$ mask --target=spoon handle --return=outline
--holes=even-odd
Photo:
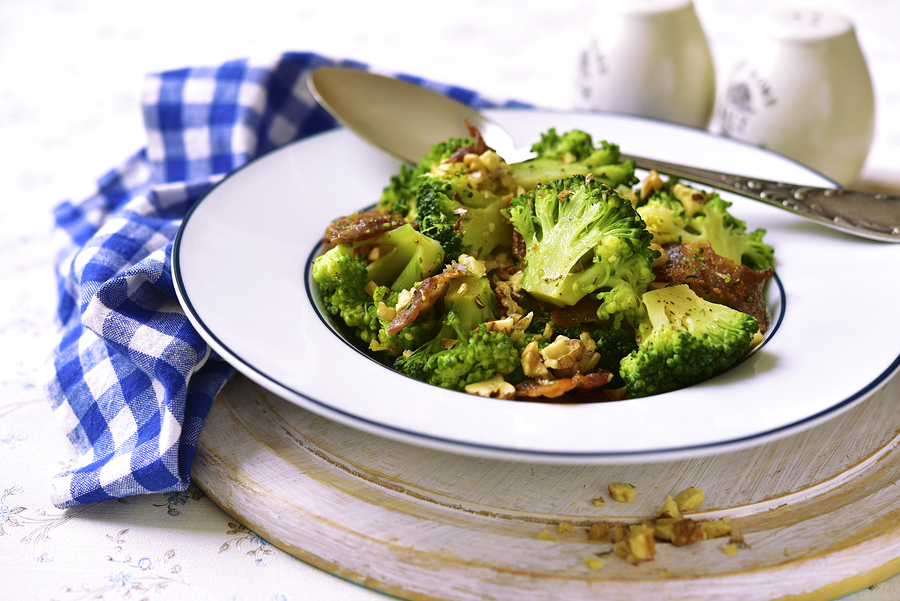
[[[870,239],[889,242],[900,243],[900,194],[895,194],[814,187],[764,180],[669,163],[652,159],[622,154],[621,159],[632,159],[639,168],[648,169],[726,190],[794,212],[801,214],[823,225],[848,233]]]

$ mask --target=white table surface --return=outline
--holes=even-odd
[[[598,1],[515,2],[459,0],[451,5],[421,2],[292,1],[160,0],[143,6],[112,0],[0,0],[0,244],[0,565],[0,599],[163,599],[173,595],[198,599],[370,600],[383,596],[320,571],[285,554],[237,524],[198,491],[142,496],[60,511],[49,505],[48,480],[74,460],[67,440],[55,422],[42,392],[46,361],[55,342],[55,288],[51,263],[52,206],[64,199],[81,200],[96,178],[144,145],[139,99],[143,74],[150,72],[296,50],[357,59],[386,69],[404,71],[472,88],[497,98],[514,98],[547,107],[566,108],[572,105],[573,49],[584,36],[585,19],[603,6]],[[874,80],[878,115],[875,141],[858,185],[900,190],[900,17],[900,4],[871,0],[795,2],[835,10],[853,19]],[[751,18],[781,4],[776,1],[694,0],[715,57],[720,85],[740,51]],[[851,601],[881,601],[900,599],[900,576],[848,597]]]

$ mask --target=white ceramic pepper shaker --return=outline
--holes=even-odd
[[[851,21],[842,16],[821,10],[796,9],[774,12],[763,23],[760,36],[750,40],[747,48],[730,75],[722,102],[721,127],[725,135],[763,146],[801,162],[844,186],[852,184],[859,176],[873,140],[875,112],[872,82]]]
[[[598,3],[596,16],[591,20],[588,39],[579,56],[575,104],[579,109],[598,110],[645,116],[704,129],[708,127],[715,105],[715,70],[708,43],[691,0],[614,0]]]

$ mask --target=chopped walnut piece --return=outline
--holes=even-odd
[[[400,291],[398,295],[398,300],[395,309],[398,311],[400,311],[410,304],[413,298],[414,294],[414,289],[409,289]]]
[[[485,324],[488,330],[505,334],[510,338],[512,342],[516,342],[525,332],[530,325],[534,314],[530,312],[524,316],[520,314],[511,314],[507,317],[502,319],[490,321]]]
[[[702,209],[704,204],[707,200],[706,196],[698,190],[677,182],[672,188],[672,195],[681,202],[685,209],[685,216],[689,218]]]
[[[588,540],[593,541],[602,541],[608,536],[610,528],[608,524],[604,522],[599,522],[591,525],[588,531]]]
[[[457,264],[464,269],[465,272],[481,277],[485,276],[487,272],[485,264],[477,259],[469,255],[463,254],[458,257]]]
[[[568,534],[574,532],[574,526],[571,522],[565,521],[560,521],[557,529],[559,534]]]
[[[654,528],[645,524],[636,524],[629,527],[627,532],[622,539],[615,543],[613,550],[615,554],[623,558],[631,564],[636,565],[644,561],[652,560],[655,554]]]
[[[634,501],[636,494],[636,487],[630,484],[624,483],[611,482],[608,486],[609,493],[613,500],[620,502],[629,502]]]
[[[377,313],[379,318],[384,320],[389,321],[393,320],[396,316],[397,312],[396,308],[387,306],[384,302],[379,302],[377,309]]]
[[[580,336],[580,341],[584,349],[582,357],[575,367],[575,373],[587,373],[594,369],[600,361],[601,355],[597,351],[597,347],[595,342],[587,332],[582,332]]]
[[[729,524],[722,520],[701,522],[700,523],[703,539],[706,540],[727,536],[732,534],[732,528]]]
[[[594,556],[584,555],[582,558],[583,561],[588,568],[594,570],[599,570],[603,568],[603,561],[599,558]]]
[[[501,374],[498,374],[486,380],[465,386],[465,393],[487,397],[493,397],[503,399],[514,399],[516,391],[515,386],[505,381]]]
[[[505,316],[516,315],[521,315],[525,312],[516,301],[514,297],[516,293],[509,281],[497,281],[496,278],[493,282],[493,288],[497,301],[497,305],[500,310],[501,315]]]
[[[580,340],[576,340],[570,339],[564,336],[558,336],[556,340],[542,350],[541,355],[546,368],[555,370],[559,369],[563,370],[572,368],[579,362],[584,353],[584,348]]]
[[[699,509],[703,503],[704,497],[702,490],[695,487],[690,487],[679,493],[675,498],[675,503],[680,511],[684,512],[689,511],[695,511]]]
[[[676,520],[680,520],[684,518],[675,500],[669,495],[666,500],[658,516],[660,518],[670,518]]]
[[[550,375],[544,364],[536,341],[531,341],[523,351],[521,357],[521,362],[524,374],[528,377],[533,377],[544,378]]]
[[[605,499],[602,497],[599,497],[591,499],[591,503],[596,507],[601,507],[605,506]]]
[[[662,518],[653,522],[654,533],[657,539],[670,542],[676,546],[682,546],[693,543],[704,538],[699,522],[687,519]]]
[[[512,315],[505,318],[486,322],[485,324],[488,331],[503,333],[503,334],[510,335],[514,328],[516,320]]]
[[[656,191],[660,189],[664,186],[664,183],[658,172],[652,169],[642,183],[640,191],[640,201],[642,202],[646,200]]]

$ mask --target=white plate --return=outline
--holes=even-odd
[[[293,144],[262,157],[227,177],[201,200],[185,220],[174,244],[173,267],[179,298],[194,326],[221,356],[259,384],[313,412],[369,432],[423,446],[488,457],[548,462],[621,462],[680,458],[758,444],[829,419],[873,393],[900,365],[900,323],[895,308],[899,293],[900,246],[858,239],[812,224],[781,210],[734,196],[732,212],[751,228],[767,228],[766,241],[776,248],[777,282],[768,288],[775,324],[764,347],[736,368],[699,386],[647,398],[602,404],[564,405],[486,399],[432,387],[400,375],[370,360],[336,336],[316,310],[308,283],[310,260],[329,221],[374,203],[397,164],[345,130],[336,130]],[[518,143],[529,144],[550,126],[562,131],[577,128],[620,145],[624,152],[765,178],[829,186],[827,179],[779,155],[691,129],[632,117],[519,110],[486,111],[509,129]]]

